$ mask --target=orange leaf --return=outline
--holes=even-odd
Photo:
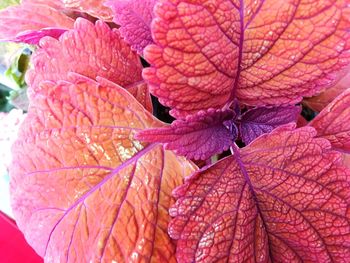
[[[347,89],[350,88],[350,67],[347,67],[344,71],[340,73],[335,82],[332,86],[328,88],[324,91],[318,95],[313,97],[304,99],[303,103],[308,107],[315,111],[319,112],[323,109],[330,103],[339,95]]]
[[[194,171],[193,165],[182,158],[177,157],[171,152],[163,150],[162,146],[157,144],[144,144],[134,139],[135,133],[141,129],[161,126],[162,124],[149,113],[127,92],[119,86],[107,87],[92,80],[70,73],[69,80],[56,83],[50,82],[43,82],[39,91],[33,95],[28,115],[21,127],[19,137],[13,148],[14,160],[10,169],[12,205],[16,220],[31,246],[48,262],[141,262],[175,262],[174,254],[175,246],[166,232],[169,219],[168,208],[174,202],[170,192],[182,182],[182,178]]]
[[[331,103],[318,114],[309,124],[317,130],[317,135],[330,141],[334,149],[344,152],[350,153],[350,92],[350,88],[340,95]]]
[[[349,63],[350,35],[349,26],[350,8],[348,0],[258,0],[239,1],[223,0],[216,1],[198,0],[189,1],[183,0],[163,0],[154,8],[155,16],[152,26],[152,33],[155,44],[147,47],[144,52],[145,57],[153,67],[144,70],[144,76],[150,84],[151,92],[160,98],[160,102],[172,108],[172,114],[176,117],[183,117],[194,112],[211,108],[220,108],[236,97],[243,103],[250,105],[275,105],[299,102],[303,96],[311,96],[332,80],[333,72],[340,69]]]
[[[148,91],[148,87],[142,80],[141,72],[142,66],[138,56],[123,40],[117,30],[110,29],[108,25],[102,21],[98,21],[94,24],[82,18],[78,18],[75,23],[73,29],[66,32],[57,40],[52,38],[45,38],[40,41],[40,48],[36,51],[31,60],[33,67],[28,73],[26,77],[28,83],[30,87],[30,93],[35,92],[38,88],[41,81],[50,80],[55,81],[67,79],[68,72],[75,72],[90,78],[95,79],[99,77],[105,78],[129,90],[148,110],[152,111],[151,99]]]
[[[178,200],[170,212],[175,218],[170,225],[169,234],[177,240],[177,259],[179,263],[186,262],[258,262],[262,263],[275,262],[311,262],[315,263],[326,262],[347,262],[350,257],[350,170],[341,164],[340,154],[332,150],[328,140],[313,137],[317,134],[313,128],[307,127],[294,130],[293,126],[282,126],[271,133],[263,135],[241,150],[235,150],[234,156],[228,157],[186,179],[186,183],[174,191]]]

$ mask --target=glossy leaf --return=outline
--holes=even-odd
[[[296,122],[298,118],[300,111],[300,107],[290,105],[292,106],[285,106],[268,108],[266,107],[260,107],[249,110],[242,114],[239,127],[242,140],[245,144],[248,144],[258,137],[265,133],[268,133],[279,126],[292,122]]]
[[[138,133],[136,138],[142,141],[151,142],[159,142],[164,143],[166,149],[173,150],[176,154],[185,156],[190,159],[201,160],[205,160],[228,149],[234,142],[237,137],[237,128],[232,120],[235,114],[230,110],[223,111],[219,110],[210,109],[207,111],[201,111],[194,115],[190,115],[184,120],[176,120],[169,126],[154,129],[144,130]]]
[[[150,28],[152,20],[153,14],[153,10],[156,0],[123,0],[119,1],[111,0],[106,3],[110,6],[114,13],[114,22],[121,26],[119,30],[121,34],[124,38],[131,46],[135,50],[140,54],[142,54],[145,47],[153,42]]]
[[[319,137],[325,138],[331,142],[333,148],[338,150],[350,153],[350,90],[348,89],[340,95],[331,103],[316,116],[309,124],[311,126],[315,128]]]
[[[324,139],[314,138],[316,131],[310,127],[294,130],[291,125],[278,128],[270,134],[263,135],[241,151],[235,150],[235,155],[222,160],[207,169],[198,172],[186,180],[186,184],[175,190],[176,204],[170,211],[175,218],[170,225],[169,234],[177,240],[177,259],[179,263],[186,262],[336,262],[346,262],[350,257],[350,195],[349,191],[350,181],[350,171],[342,165],[339,153],[332,151],[329,142]]]
[[[136,82],[132,84],[125,87],[125,89],[133,95],[144,107],[146,109],[150,112],[152,113],[153,111],[153,107],[151,97],[147,83],[144,82],[146,81],[139,81],[141,82]]]
[[[67,32],[58,40],[51,38],[45,38],[40,43],[40,49],[34,54],[32,59],[33,69],[27,73],[27,81],[33,91],[37,89],[41,81],[46,80],[58,81],[59,80],[66,80],[69,72],[74,72],[93,79],[97,77],[103,77],[117,84],[126,88],[133,85],[132,93],[137,96],[137,88],[142,80],[141,72],[142,66],[139,58],[121,38],[118,31],[110,29],[107,24],[101,21],[97,21],[95,25],[87,20],[78,17],[74,25],[74,29]],[[150,97],[146,86],[142,84],[140,93],[144,94],[142,103],[149,109],[151,104]]]
[[[144,56],[153,67],[145,69],[144,76],[150,84],[151,92],[158,97],[163,104],[172,108],[172,115],[178,117],[209,108],[220,108],[236,97],[242,103],[255,106],[268,105],[293,104],[300,101],[303,96],[311,96],[332,80],[332,73],[349,63],[350,57],[346,51],[350,49],[350,33],[348,29],[350,13],[350,8],[347,0],[322,0],[318,1],[298,0],[233,1],[229,0],[212,1],[202,0],[191,1],[181,0],[163,0],[154,8],[155,18],[151,28],[155,44],[145,48]]]
[[[68,29],[73,27],[74,20],[58,10],[46,5],[23,3],[21,5],[10,7],[4,10],[0,11],[0,40],[4,41],[23,42],[31,44],[37,44],[43,36],[51,36],[57,38]]]
[[[106,7],[104,3],[107,0],[63,0],[64,6],[66,8],[90,14],[92,16],[96,17],[105,21],[112,21],[113,15],[112,16],[112,11],[110,8]]]
[[[174,254],[175,246],[166,233],[169,217],[167,209],[173,202],[171,195],[172,189],[181,183],[183,176],[190,174],[194,168],[192,164],[168,151],[158,144],[144,144],[134,139],[135,133],[141,129],[162,125],[149,113],[127,92],[118,86],[107,87],[87,78],[70,74],[70,81],[52,82],[43,82],[41,89],[32,96],[32,103],[13,149],[14,160],[10,169],[12,206],[17,223],[31,246],[48,262],[175,262]]]
[[[318,95],[313,97],[304,99],[303,103],[308,107],[315,111],[319,112],[321,111],[339,95],[345,91],[346,89],[350,88],[350,67],[347,67],[345,70],[338,75],[336,80],[331,87],[329,87],[324,91]]]

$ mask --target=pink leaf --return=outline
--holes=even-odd
[[[134,139],[135,133],[141,129],[157,127],[162,125],[127,92],[118,86],[108,87],[99,84],[90,79],[71,74],[68,81],[62,81],[57,84],[50,82],[42,82],[42,89],[34,94],[29,112],[20,130],[19,137],[13,148],[14,161],[10,168],[12,206],[17,223],[32,247],[48,262],[134,262],[138,261],[175,262],[174,252],[176,247],[167,234],[167,227],[169,220],[168,208],[173,202],[170,191],[182,182],[182,178],[195,170],[192,164],[168,151],[164,151],[160,145],[142,143]]]
[[[22,0],[21,3],[24,4],[37,4],[49,6],[55,9],[59,10],[63,10],[64,8],[64,2],[63,4],[62,0]]]
[[[113,16],[112,14],[112,10],[104,5],[105,0],[65,0],[63,1],[65,8],[66,8],[77,11],[90,14],[92,16],[96,17],[105,21],[112,21]]]
[[[1,11],[0,12],[0,40],[4,41],[23,42],[31,44],[38,44],[39,40],[44,36],[51,36],[57,38],[65,31],[73,27],[74,20],[70,18],[63,13],[53,8],[46,5],[26,3],[24,3],[18,6],[13,6]]]
[[[350,257],[350,171],[342,165],[339,153],[332,151],[329,142],[324,139],[314,138],[316,132],[310,127],[295,130],[290,125],[277,128],[270,134],[265,134],[240,151],[235,150],[235,155],[222,160],[207,169],[198,172],[187,179],[185,185],[175,190],[176,204],[169,212],[175,217],[170,224],[169,234],[177,240],[177,262],[285,262],[346,262]]]
[[[300,111],[300,107],[294,106],[283,106],[279,107],[271,107],[273,108],[262,107],[249,110],[243,114],[242,114],[239,127],[242,139],[245,144],[248,144],[256,138],[265,133],[269,133],[274,129],[281,125],[297,121]]]
[[[152,20],[153,12],[153,8],[157,0],[123,0],[119,1],[111,0],[107,2],[113,11],[115,16],[113,21],[121,26],[119,30],[121,34],[130,45],[135,50],[140,54],[142,54],[145,47],[153,42],[150,28]]]
[[[144,94],[140,102],[151,110],[151,99],[146,86],[141,83],[142,79],[141,72],[142,67],[139,58],[121,38],[118,31],[110,29],[107,24],[101,21],[97,21],[95,25],[84,19],[78,18],[74,25],[74,29],[68,31],[57,40],[52,38],[44,38],[40,43],[41,48],[36,51],[32,59],[33,69],[29,71],[26,77],[32,92],[38,89],[40,82],[44,80],[56,81],[61,80],[66,80],[69,72],[73,72],[95,79],[99,77],[105,78],[126,88],[130,85],[135,87],[131,90],[135,96],[137,92],[136,87],[140,87],[143,91],[139,92]],[[136,85],[137,83],[142,85]]]
[[[0,125],[1,129],[0,140],[0,176],[3,176],[8,173],[8,168],[12,160],[11,149],[12,145],[16,139],[20,124],[23,122],[25,115],[22,110],[12,109],[9,113],[0,112]]]
[[[176,120],[169,126],[161,128],[151,129],[141,131],[138,133],[136,138],[142,141],[151,142],[159,142],[164,143],[166,149],[173,150],[176,154],[185,156],[190,159],[200,160],[205,160],[228,149],[234,142],[237,136],[237,129],[231,120],[232,120],[235,114],[230,110],[218,110],[210,109],[206,111],[201,111],[194,115],[190,115],[184,120]]]
[[[326,139],[330,141],[334,149],[344,152],[350,153],[350,93],[350,89],[348,89],[340,95],[331,103],[318,114],[309,124],[310,126],[314,127],[317,131],[318,136]]]
[[[347,89],[350,88],[350,67],[347,67],[346,69],[338,74],[337,77],[336,81],[334,83],[333,82],[331,87],[329,87],[324,91],[320,94],[314,97],[304,99],[303,103],[308,107],[315,111],[319,112],[323,109],[330,103],[339,95]]]
[[[194,1],[174,0],[163,0],[154,8],[155,18],[151,28],[155,44],[145,48],[144,55],[152,66],[144,70],[144,77],[149,82],[151,93],[160,98],[160,102],[172,108],[172,116],[181,117],[208,108],[221,108],[235,97],[242,103],[255,106],[268,105],[293,104],[300,101],[303,96],[311,96],[332,80],[333,72],[340,69],[349,63],[350,35],[349,26],[350,8],[347,0],[321,0],[317,1],[301,0],[276,0],[238,1],[224,0],[216,1],[198,0]]]

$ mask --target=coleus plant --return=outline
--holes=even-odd
[[[350,61],[350,2],[346,0],[260,0],[253,1],[209,0],[116,0],[62,1],[24,0],[20,6],[11,7],[1,12],[0,39],[34,44],[38,46],[31,60],[32,66],[26,77],[30,106],[13,148],[13,160],[10,168],[12,201],[15,218],[30,245],[48,262],[190,262],[348,262],[350,257],[350,173],[347,155],[350,151],[350,93],[347,89],[332,101],[323,100],[325,108],[304,127],[296,128],[295,122],[300,116],[302,98],[314,95],[335,84]],[[170,114],[177,119],[169,125],[152,116],[151,93],[171,109]],[[142,70],[140,56],[151,65]]]

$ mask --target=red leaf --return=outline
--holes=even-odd
[[[151,45],[145,49],[144,56],[153,66],[144,70],[144,76],[150,84],[151,92],[160,98],[161,103],[173,108],[172,114],[177,117],[183,117],[188,114],[209,108],[220,108],[236,96],[242,103],[250,105],[266,105],[293,104],[301,100],[302,96],[312,96],[324,85],[331,81],[332,73],[346,65],[350,60],[350,56],[346,51],[350,49],[350,31],[348,30],[350,11],[347,0],[321,0],[317,1],[299,0],[232,1],[228,0],[215,1],[199,0],[194,1],[174,0],[163,0],[154,9],[155,17],[152,27],[152,33],[156,45]]]
[[[41,91],[33,95],[30,109],[13,149],[14,160],[10,169],[12,206],[19,227],[30,244],[48,262],[134,262],[138,261],[161,262],[175,262],[174,254],[175,246],[166,233],[169,217],[167,210],[172,203],[171,190],[180,184],[184,175],[189,175],[194,169],[192,164],[170,152],[166,151],[158,144],[144,144],[134,139],[134,134],[141,129],[158,127],[162,124],[155,119],[127,92],[118,86],[108,87],[99,84],[90,79],[70,74],[70,82],[64,81],[57,84],[50,82],[43,82]]]
[[[0,22],[0,40],[4,41],[23,42],[31,44],[37,44],[43,36],[49,36],[57,38],[65,31],[73,27],[74,20],[70,18],[58,10],[46,5],[27,3],[23,3],[18,6],[13,6],[1,11],[0,14],[1,19]]]
[[[173,150],[176,154],[185,156],[190,159],[201,160],[205,160],[228,149],[234,142],[237,136],[237,127],[233,124],[232,120],[235,114],[230,110],[218,110],[210,109],[206,111],[201,111],[194,115],[187,116],[185,120],[176,120],[169,126],[161,128],[143,130],[138,133],[136,138],[142,141],[151,142],[159,142],[164,143],[166,149]]]
[[[130,91],[141,100],[140,101],[147,109],[151,109],[151,99],[148,93],[147,86],[140,82],[142,79],[141,72],[142,66],[139,58],[121,38],[117,30],[111,30],[103,21],[97,21],[95,25],[84,19],[78,18],[74,25],[74,29],[68,31],[58,40],[51,38],[44,38],[40,43],[40,49],[35,52],[32,59],[33,69],[29,71],[26,77],[32,91],[36,91],[41,81],[46,80],[56,81],[61,80],[66,80],[69,72],[75,72],[93,79],[97,77],[103,77],[126,88],[133,87]],[[140,87],[142,91],[137,91],[135,87]],[[143,93],[143,97],[136,94]]]
[[[242,114],[239,127],[242,140],[245,144],[248,144],[255,139],[264,133],[268,133],[279,126],[292,122],[296,122],[301,109],[297,106],[291,106],[271,107],[273,108],[264,107],[260,107],[249,110]]]
[[[175,217],[170,224],[169,234],[177,240],[177,262],[330,262],[346,262],[350,257],[350,171],[340,164],[340,154],[330,150],[330,145],[327,140],[315,138],[316,132],[310,127],[294,130],[291,125],[278,128],[271,133],[262,136],[233,156],[224,159],[205,170],[200,171],[187,179],[186,183],[175,191],[177,201],[170,214]]]
[[[317,130],[317,135],[330,141],[334,149],[344,152],[350,153],[350,92],[350,88],[336,98],[332,103],[328,104],[326,108],[321,111],[309,124]]]
[[[339,95],[347,89],[350,88],[350,67],[348,67],[342,72],[339,73],[336,80],[332,85],[332,86],[328,88],[320,94],[314,97],[304,99],[303,103],[308,107],[315,111],[319,112],[323,109],[330,103]]]
[[[126,42],[130,44],[132,48],[142,55],[143,51],[145,47],[153,42],[150,28],[152,20],[153,14],[153,8],[157,0],[126,0],[120,1],[110,0],[106,3],[114,12],[115,16],[113,21],[120,25],[119,31],[126,41]]]

